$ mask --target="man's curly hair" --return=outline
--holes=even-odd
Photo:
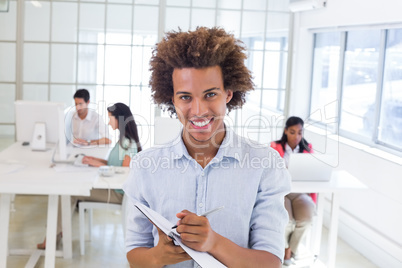
[[[176,113],[172,102],[173,92],[173,84],[172,75],[175,68],[179,69],[186,68],[203,68],[215,66],[220,66],[222,71],[224,87],[233,91],[233,97],[227,105],[228,110],[236,109],[242,106],[245,102],[245,98],[246,92],[254,89],[251,73],[245,65],[244,62],[247,57],[245,53],[245,48],[243,42],[237,39],[231,34],[226,33],[222,28],[216,27],[212,28],[198,27],[195,31],[182,32],[181,30],[168,32],[162,41],[157,44],[150,61],[150,69],[151,73],[150,84],[153,94],[153,98],[155,103],[166,107],[172,114]]]

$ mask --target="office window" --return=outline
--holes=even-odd
[[[391,29],[393,30],[388,30],[385,55],[384,73],[380,115],[379,130],[379,140],[394,147],[402,149],[402,29]]]
[[[9,6],[9,12],[0,12],[0,91],[0,108],[1,112],[0,117],[0,138],[5,138],[14,137],[14,123],[15,119],[14,108],[14,102],[16,98],[16,86],[17,72],[16,68],[17,50],[16,38],[17,22],[17,2],[12,0],[11,0]]]
[[[17,4],[16,0],[10,0],[9,5],[9,11],[7,12],[2,12],[0,18],[0,25],[5,26],[3,25],[7,25],[7,27],[0,27],[0,40],[1,42],[8,41],[16,41],[17,25]]]
[[[251,1],[243,1],[243,8],[247,10],[247,9],[254,10],[265,10],[267,5],[267,1],[265,0],[255,0]]]
[[[315,38],[311,90],[311,108],[310,113],[311,119],[319,121],[319,115],[316,111],[328,112],[328,106],[339,120],[339,134],[369,145],[379,144],[382,146],[402,151],[402,93],[400,89],[402,85],[402,29],[380,29],[354,30],[336,33],[316,33]],[[336,101],[340,95],[340,110],[336,113],[337,105],[325,106]],[[343,59],[343,66],[338,65]]]
[[[348,32],[345,52],[343,80],[343,86],[341,104],[340,129],[367,137],[371,139],[374,129],[374,117],[370,112],[375,106],[377,83],[377,77],[379,59],[380,39],[381,34],[380,30],[367,30],[363,31],[352,31]]]
[[[197,7],[200,8],[198,7],[215,8],[216,6],[216,0],[192,0],[192,3],[193,7]]]
[[[263,82],[262,109],[274,111],[281,115],[284,110],[287,68],[288,46],[289,13],[280,12],[268,12],[268,15],[266,25],[265,48],[264,63]]]
[[[52,24],[51,31],[52,41],[59,42],[77,42],[77,33],[76,31],[77,27],[78,5],[77,3],[57,2],[52,2]]]
[[[340,42],[341,32],[333,32],[331,33],[319,33],[315,35],[315,40],[313,60],[312,88],[311,95],[310,119],[320,122],[327,113],[336,116],[337,112],[336,105],[330,105],[337,101],[337,85],[340,54]],[[330,111],[327,109],[333,109]]]
[[[116,102],[126,103],[132,110],[140,113],[133,116],[143,118],[141,127],[147,135],[152,132],[153,113],[148,110],[156,109],[154,105],[148,105],[146,110],[132,107],[137,103],[136,96],[142,97],[150,94],[147,89],[149,78],[148,64],[152,47],[157,41],[158,31],[159,1],[148,1],[114,0],[106,2],[100,1],[88,1],[62,0],[57,2],[41,1],[23,1],[25,11],[23,45],[22,99],[47,101],[47,100],[64,102],[67,107],[73,107],[73,92],[79,88],[87,88],[91,95],[91,106],[108,121],[106,107]],[[4,78],[0,74],[0,83],[14,76],[12,69],[7,69],[12,71],[2,72]],[[12,46],[6,44],[8,57],[12,58]],[[143,147],[150,147],[151,138],[144,138],[147,142]],[[2,45],[1,40],[2,32],[0,32],[0,49]],[[0,71],[2,66],[0,62]]]
[[[238,38],[240,37],[241,15],[242,15],[240,11],[234,10],[218,10],[217,13],[217,25],[224,28],[226,31],[231,32]]]
[[[286,81],[287,61],[289,18],[289,14],[284,12],[273,12],[269,11],[261,14],[254,11],[245,11],[243,14],[243,20],[242,31],[246,30],[242,35],[242,39],[248,49],[247,67],[252,70],[255,86],[255,90],[248,95],[246,103],[242,109],[238,111],[237,117],[239,130],[243,131],[242,135],[254,140],[264,143],[270,142],[274,137],[272,133],[268,134],[266,132],[273,124],[272,119],[278,115],[282,115],[284,110]]]
[[[179,27],[180,29],[185,30],[190,28],[190,9],[188,8],[174,7],[167,7],[166,10],[166,16],[165,31],[175,30],[176,31],[177,31]]]
[[[6,84],[0,83],[0,110],[2,111],[0,114],[0,121],[1,123],[6,125],[14,122],[15,118],[14,110],[14,104],[16,91],[15,86],[14,84]],[[3,133],[0,132],[1,137]]]

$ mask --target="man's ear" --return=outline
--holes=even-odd
[[[226,103],[229,103],[230,101],[233,97],[233,91],[229,89],[227,90],[226,91],[227,95],[226,99]]]

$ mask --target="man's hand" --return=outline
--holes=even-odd
[[[157,228],[159,236],[159,240],[158,244],[154,248],[156,256],[155,256],[158,260],[157,262],[162,265],[167,265],[179,263],[184,261],[191,260],[191,257],[179,246],[174,245],[174,244],[171,238],[165,234],[158,228]]]
[[[87,141],[79,138],[75,138],[73,141],[74,144],[86,145],[89,143]]]
[[[184,244],[189,247],[193,249],[198,251],[207,252],[211,251],[214,247],[217,241],[217,235],[212,229],[207,218],[202,216],[199,216],[187,210],[183,210],[183,211],[176,214],[176,216],[181,219],[178,222],[177,232],[181,235],[181,239]]]
[[[84,164],[87,164],[91,166],[97,167],[105,165],[106,164],[102,162],[95,158],[91,156],[84,156],[82,160],[83,165]]]

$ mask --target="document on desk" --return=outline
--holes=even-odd
[[[171,229],[174,224],[170,222],[165,218],[155,211],[140,203],[136,203],[135,205],[137,209],[141,211],[150,221],[162,231],[173,239],[177,245],[181,246],[197,264],[204,268],[214,268],[227,267],[213,257],[213,256],[206,252],[200,252],[192,249],[183,244],[181,240],[180,235],[175,229]]]

